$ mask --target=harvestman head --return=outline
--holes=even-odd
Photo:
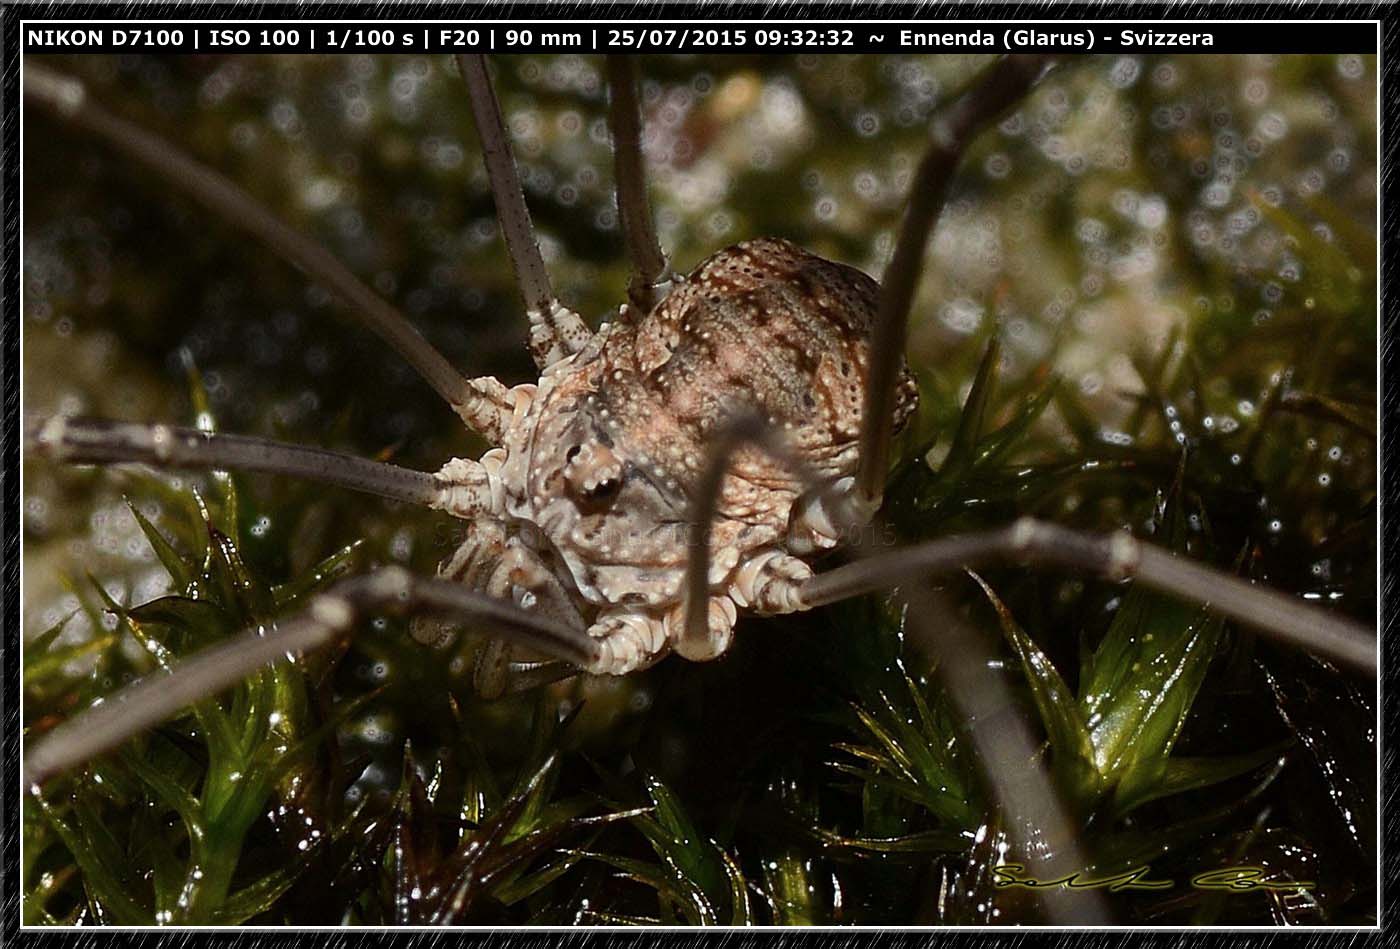
[[[1025,96],[1050,64],[1048,56],[1006,56],[937,114],[911,189],[894,253],[881,282],[780,240],[757,240],[721,251],[684,278],[673,274],[652,226],[641,155],[635,67],[628,57],[607,58],[618,206],[632,271],[627,304],[595,331],[555,296],[540,252],[483,56],[459,56],[500,222],[526,309],[529,349],[541,373],[538,383],[508,388],[493,378],[463,378],[399,313],[311,240],[291,229],[232,182],[92,101],[81,83],[34,64],[25,65],[25,102],[132,158],[293,263],[340,298],[347,315],[378,335],[412,365],[468,426],[497,446],[478,460],[454,459],[432,474],[314,448],[168,426],[58,417],[26,422],[27,450],[64,462],[269,472],[312,479],[442,511],[467,522],[466,540],[430,580],[393,567],[338,583],[265,636],[251,631],[141,680],[28,744],[23,771],[33,788],[288,654],[305,654],[349,634],[370,613],[394,612],[488,625],[500,643],[480,680],[495,690],[516,646],[552,658],[551,664],[521,663],[527,685],[569,670],[622,675],[675,651],[690,659],[711,659],[727,650],[737,614],[801,611],[900,583],[921,606],[908,613],[914,632],[928,642],[939,602],[917,581],[997,561],[1059,567],[1137,582],[1204,605],[1286,643],[1372,674],[1376,665],[1374,635],[1354,622],[1140,542],[1126,533],[1094,536],[1031,520],[879,554],[855,546],[853,563],[816,575],[808,562],[878,515],[893,433],[914,409],[915,393],[902,361],[908,317],[928,241],[959,158],[974,136]],[[1002,805],[1059,840],[1059,857],[1072,859],[1074,838],[1039,770],[1025,767],[1036,746],[1028,730],[1014,725],[978,745]],[[956,705],[972,714],[989,691],[982,646],[949,618],[939,631],[948,647],[944,678]]]

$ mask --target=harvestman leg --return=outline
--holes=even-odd
[[[706,463],[693,495],[688,516],[690,554],[686,566],[683,628],[673,644],[675,651],[687,659],[703,661],[715,658],[727,649],[732,633],[732,618],[710,598],[710,550],[712,529],[723,484],[736,452],[746,445],[755,445],[786,464],[819,502],[838,500],[832,486],[822,482],[785,444],[780,433],[756,414],[743,414],[721,428],[710,445]],[[785,613],[794,610],[783,601],[787,584],[812,576],[809,566],[789,554],[776,551],[758,554],[753,566],[746,564],[740,570],[745,599],[758,613]]]
[[[291,228],[229,179],[196,161],[160,137],[107,111],[90,97],[82,82],[32,62],[24,63],[24,99],[70,125],[93,136],[160,175],[164,181],[204,205],[227,222],[247,232],[334,293],[347,306],[349,315],[379,336],[412,365],[470,427],[495,444],[499,444],[511,416],[512,402],[508,388],[492,378],[468,380],[434,349],[398,310],[372,291],[322,246]]]
[[[999,114],[1024,97],[1054,57],[1043,55],[1012,55],[999,60],[976,84],[936,116],[931,130],[933,141],[916,171],[893,257],[883,276],[872,347],[859,451],[860,463],[848,513],[878,510],[888,469],[894,392],[907,338],[907,321],[929,236],[943,205],[950,179],[968,143]],[[1024,768],[1031,739],[1019,721],[1001,746],[976,729],[973,736],[991,784],[1005,809],[1019,818],[1040,820],[1045,835],[1061,838],[1050,863],[1077,869],[1075,835],[1064,817],[1057,795],[1040,770]],[[961,676],[971,655],[939,665],[953,701],[963,712],[972,712],[998,690],[999,683],[988,678],[985,667]],[[1041,900],[1051,918],[1064,923],[1063,911],[1068,910],[1083,922],[1107,918],[1097,894],[1072,893],[1072,901]],[[925,592],[906,594],[915,631],[925,633],[935,604]],[[1024,823],[1011,828],[1027,854]],[[961,636],[979,650],[975,636]],[[1054,874],[1053,865],[1041,871]]]
[[[871,359],[864,405],[856,493],[869,510],[878,509],[888,469],[894,393],[907,338],[907,322],[929,237],[940,212],[954,171],[966,147],[990,123],[1025,96],[1054,57],[1045,55],[1009,55],[997,61],[971,88],[938,112],[931,125],[931,144],[916,169],[893,257],[883,276],[878,310],[872,338]]]
[[[615,162],[615,176],[619,216],[633,269],[628,288],[629,300],[644,314],[649,313],[670,288],[672,279],[669,263],[658,241],[649,204],[641,142],[641,121],[637,90],[637,75],[633,57],[625,54],[611,54],[606,57],[610,98],[609,119]]]
[[[90,464],[141,463],[157,467],[191,470],[244,470],[290,476],[332,484],[394,500],[424,506],[466,518],[490,514],[493,508],[489,478],[482,464],[457,458],[440,473],[429,473],[378,462],[345,453],[247,436],[211,433],[189,428],[58,416],[26,425],[26,449],[61,463]]]
[[[581,350],[593,335],[579,315],[561,304],[554,294],[533,227],[497,99],[488,73],[484,55],[459,54],[456,59],[466,83],[499,222],[525,305],[529,326],[529,349],[539,369],[544,370],[558,361]]]
[[[1005,528],[943,538],[889,553],[869,556],[806,581],[796,593],[800,608],[811,608],[930,575],[1000,563],[1058,567],[1100,575],[1111,580],[1132,578],[1151,589],[1207,607],[1282,643],[1331,659],[1353,670],[1374,675],[1377,669],[1376,638],[1366,626],[1311,605],[1296,597],[1242,580],[1139,540],[1125,532],[1109,534],[1087,533],[1024,517]]]
[[[490,621],[496,627],[509,629],[515,641],[581,668],[594,668],[601,660],[601,646],[581,627],[570,627],[450,581],[417,578],[401,568],[393,567],[345,581],[316,596],[306,610],[280,622],[273,630],[251,629],[179,663],[170,673],[155,672],[53,729],[28,748],[23,765],[26,788],[36,788],[49,778],[114,747],[143,730],[173,717],[183,708],[219,692],[277,660],[320,649],[349,633],[367,615],[374,612],[441,615]]]
[[[969,724],[966,733],[976,752],[975,758],[1002,813],[1007,816],[1006,831],[1014,847],[1031,864],[1033,876],[1045,880],[1062,879],[1091,865],[1079,844],[1081,829],[1063,805],[1045,769],[1035,763],[1043,747],[1020,714],[1001,714],[1008,706],[1005,682],[995,671],[995,657],[988,641],[959,617],[954,606],[939,593],[915,587],[904,591],[909,638],[934,660],[960,720]],[[1051,924],[1103,925],[1113,920],[1099,890],[1063,889],[1036,893]]]

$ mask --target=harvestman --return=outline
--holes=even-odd
[[[467,521],[467,539],[430,580],[393,567],[339,582],[270,632],[249,631],[130,685],[31,743],[22,766],[32,789],[282,657],[322,648],[348,633],[371,611],[486,622],[502,643],[480,681],[499,690],[499,670],[516,664],[531,683],[558,676],[553,667],[619,676],[674,652],[698,661],[724,653],[738,613],[787,613],[991,562],[1063,567],[1137,582],[1210,608],[1286,643],[1373,675],[1377,651],[1373,633],[1357,623],[1117,533],[1086,534],[1031,519],[880,554],[857,548],[854,562],[815,576],[808,561],[857,533],[880,509],[892,434],[915,407],[903,355],[909,310],[929,237],[960,155],[978,133],[1028,93],[1049,62],[1038,56],[1005,56],[934,118],[930,145],[916,171],[895,251],[881,283],[780,240],[754,240],[717,253],[685,278],[673,275],[653,231],[643,172],[634,64],[626,56],[607,59],[619,211],[633,272],[626,304],[595,332],[555,297],[540,254],[483,56],[460,56],[497,212],[524,301],[539,382],[508,388],[493,378],[463,378],[403,317],[314,242],[290,229],[236,185],[92,101],[80,82],[33,64],[24,65],[25,101],[115,148],[267,245],[337,295],[350,314],[404,356],[470,428],[497,446],[478,460],[454,459],[432,474],[314,448],[168,426],[61,417],[26,421],[26,449],[59,461],[92,464],[135,462],[169,468],[260,471],[308,478],[438,510]],[[1043,829],[1066,824],[1037,769],[1025,767],[1035,743],[1014,725],[977,741],[1004,807]],[[921,638],[957,642],[943,673],[956,704],[966,711],[979,703],[976,641],[949,615],[935,632],[926,628],[940,606],[933,592],[909,585],[910,623]],[[515,646],[552,657],[553,664],[509,662]],[[1064,855],[1073,851],[1072,835],[1061,834]]]

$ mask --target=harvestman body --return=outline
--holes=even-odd
[[[724,653],[738,612],[779,613],[811,608],[861,593],[993,561],[1035,563],[1122,577],[1212,608],[1278,639],[1373,674],[1375,637],[1356,623],[1137,541],[1128,534],[1092,535],[1026,519],[999,530],[954,536],[862,559],[815,576],[808,562],[869,521],[880,506],[891,435],[915,408],[915,389],[902,361],[906,324],[924,252],[954,168],[969,140],[1031,89],[1049,57],[1005,56],[934,118],[929,148],[917,168],[893,258],[881,282],[777,239],[754,240],[717,253],[683,280],[673,280],[652,230],[641,163],[635,77],[628,57],[608,57],[619,210],[633,268],[628,305],[595,332],[555,298],[539,252],[483,57],[460,56],[498,215],[526,304],[530,349],[541,372],[538,382],[509,388],[492,378],[465,379],[397,312],[319,246],[289,228],[237,186],[160,139],[91,103],[82,84],[26,62],[25,100],[133,158],[312,275],[413,366],[470,427],[497,446],[477,461],[455,458],[434,475],[304,446],[155,425],[56,417],[26,422],[28,450],[62,461],[269,472],[305,477],[451,513],[467,523],[466,539],[431,580],[393,568],[341,581],[268,635],[252,630],[182,661],[170,675],[152,674],[28,744],[23,769],[34,787],[286,655],[320,648],[350,632],[367,613],[394,611],[479,623],[509,640],[484,667],[483,684],[496,691],[509,649],[519,644],[590,672],[620,674],[644,667],[672,650],[694,660]],[[1002,782],[1004,805],[1038,827],[1066,826],[1047,783],[1031,768],[1038,793],[1015,800],[1018,777]],[[1014,721],[994,736],[1007,770],[1024,771],[1036,742]],[[958,706],[970,710],[994,684],[974,662],[946,683]],[[911,629],[926,628],[933,608],[910,609]],[[439,633],[420,620],[414,632],[426,640]],[[904,596],[932,604],[916,584]],[[1072,857],[1072,834],[1060,851]]]
[[[453,460],[437,476],[449,487],[443,509],[474,521],[471,536],[441,570],[443,577],[480,582],[485,591],[587,627],[603,651],[593,671],[620,675],[650,664],[683,639],[684,581],[693,543],[688,514],[711,447],[731,418],[755,410],[776,427],[805,470],[798,472],[758,447],[741,447],[730,461],[711,526],[707,641],[685,650],[693,658],[711,657],[726,650],[738,611],[781,613],[799,608],[795,591],[813,572],[800,556],[833,548],[841,537],[822,498],[803,490],[814,476],[848,491],[853,483],[878,284],[860,271],[813,256],[785,240],[759,239],[723,250],[704,262],[646,316],[626,306],[577,352],[548,365],[537,384],[510,389],[512,411],[501,444],[477,462]],[[894,424],[901,425],[915,407],[916,389],[906,371],[898,390]]]

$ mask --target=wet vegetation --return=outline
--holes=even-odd
[[[334,650],[272,668],[29,797],[24,808],[23,909],[28,924],[951,924],[1034,922],[1044,917],[1031,890],[1000,885],[1016,862],[967,733],[997,723],[960,721],[893,599],[872,596],[803,615],[742,623],[729,656],[705,665],[673,658],[626,680],[575,680],[488,703],[471,694],[476,629],[437,652],[414,643],[403,620],[376,619]],[[931,249],[909,351],[923,394],[886,494],[891,544],[1006,523],[1023,513],[1090,529],[1120,529],[1371,623],[1376,609],[1375,61],[1367,57],[1191,57],[1079,59],[1064,65],[967,156]],[[1375,922],[1375,684],[1134,585],[1011,567],[943,582],[944,594],[1001,651],[1006,714],[1029,718],[1097,880],[1143,867],[1172,886],[1104,893],[1115,921],[1145,924],[1362,924]],[[337,304],[284,263],[116,157],[38,114],[25,124],[25,410],[196,423],[348,450],[424,469],[483,449],[413,374],[336,315]],[[45,60],[86,80],[95,96],[230,174],[395,300],[461,369],[519,383],[533,374],[461,83],[447,58],[88,58]],[[270,624],[340,575],[394,562],[430,574],[461,533],[443,518],[331,489],[259,477],[61,468],[33,459],[25,465],[25,729],[34,736],[133,678],[250,626]],[[776,234],[879,274],[930,113],[984,63],[975,57],[647,58],[639,63],[661,237],[680,269],[743,237]],[[502,99],[559,292],[595,321],[625,299],[626,269],[612,201],[601,62],[523,57],[497,63]],[[1277,889],[1193,887],[1197,873],[1250,866]]]

